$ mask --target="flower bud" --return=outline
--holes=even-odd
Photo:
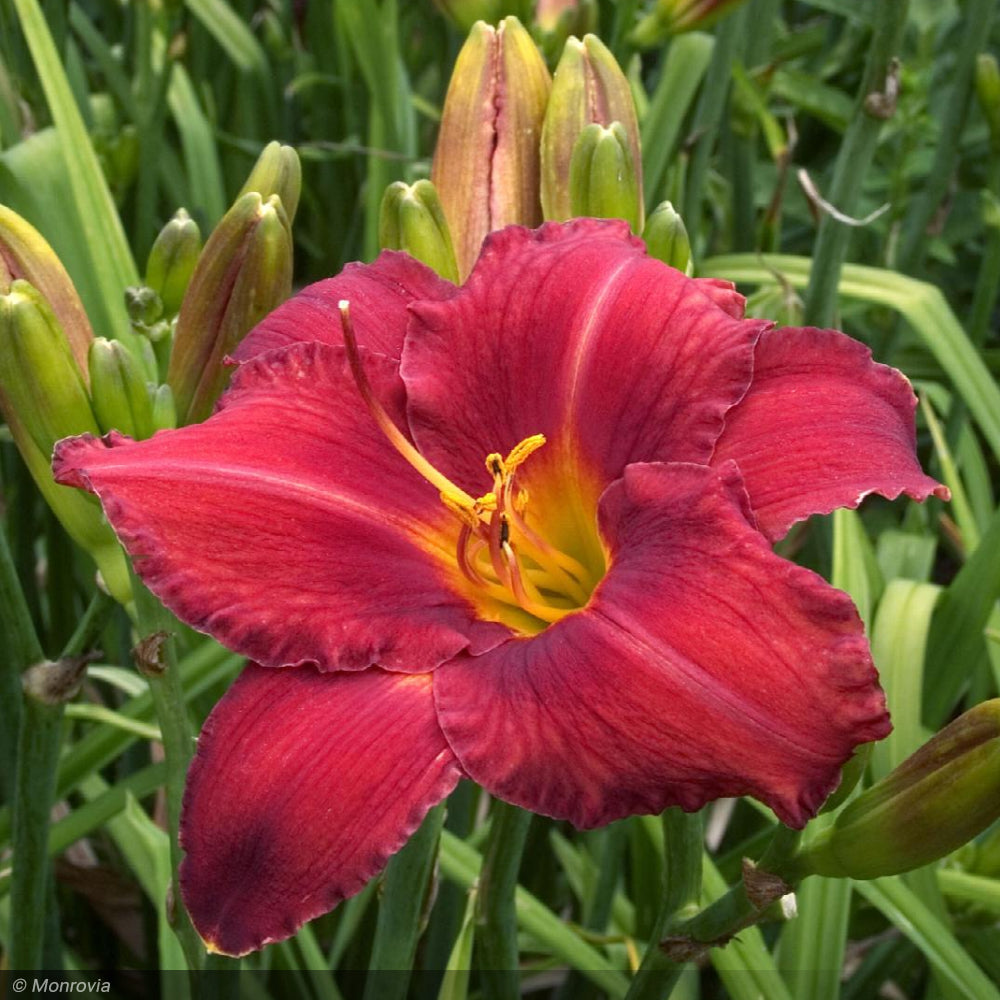
[[[545,62],[530,35],[515,17],[506,17],[497,30],[482,22],[476,23],[459,55],[446,96],[431,178],[437,190],[452,234],[460,279],[468,275],[487,233],[511,224],[538,225],[542,219],[539,198],[539,137],[551,83]]]
[[[663,201],[649,216],[642,234],[649,255],[689,275],[693,272],[689,237],[683,220],[670,201]]]
[[[0,297],[0,409],[22,457],[45,500],[75,542],[92,554],[112,595],[123,604],[131,600],[129,578],[123,554],[94,497],[54,483],[49,463],[55,442],[68,435],[100,432],[87,393],[84,373],[55,314],[38,290],[25,280],[15,279]]]
[[[301,191],[301,166],[298,155],[293,147],[272,141],[264,148],[240,192],[236,200],[249,192],[257,192],[265,201],[273,195],[278,195],[287,217],[287,224],[290,229],[296,213]]]
[[[280,199],[274,194],[265,201],[256,191],[241,196],[218,224],[206,244],[193,275],[179,314],[167,378],[176,402],[179,424],[203,421],[228,382],[230,371],[222,364],[250,329],[291,294],[292,246],[287,220]]]
[[[447,280],[458,282],[458,271],[450,233],[435,186],[428,180],[420,180],[412,185],[397,181],[387,188],[382,201],[379,226],[379,240],[382,248],[401,250],[426,264]]]
[[[581,41],[573,37],[567,41],[555,73],[551,95],[544,121],[541,144],[541,200],[546,219],[563,220],[579,213],[573,207],[568,183],[572,158],[583,131],[593,122],[606,127],[617,121],[623,132],[628,150],[629,175],[622,178],[626,186],[637,191],[639,221],[632,226],[637,232],[642,230],[642,196],[641,157],[637,117],[629,83],[611,52],[595,35],[588,35]],[[633,219],[634,211],[620,217]]]
[[[172,429],[177,426],[176,408],[172,391],[169,385],[164,384],[157,387],[151,397],[153,430]]]
[[[87,354],[93,333],[81,300],[69,276],[53,250],[37,230],[10,209],[0,204],[0,293],[7,293],[13,281],[21,279],[31,284],[48,304],[57,319],[68,342],[71,353],[81,371],[86,371]]]
[[[120,342],[98,338],[91,345],[89,363],[93,408],[102,432],[117,430],[136,439],[148,438],[155,430],[150,392],[141,369],[131,354]]]
[[[656,4],[652,11],[641,20],[631,35],[631,41],[641,47],[657,45],[670,36],[688,31],[707,29],[745,0],[656,0]]]
[[[868,879],[905,872],[936,860],[957,849],[1000,817],[1000,698],[975,706],[937,734],[887,776],[847,805],[830,828],[819,835],[796,860],[802,873]]]
[[[163,311],[163,303],[156,291],[148,286],[140,285],[127,287],[125,291],[125,305],[131,324],[135,327],[147,327],[156,323]]]
[[[145,284],[157,293],[162,303],[163,314],[171,318],[178,313],[201,250],[201,235],[197,225],[184,209],[180,209],[163,228],[151,248],[146,267]]]
[[[14,280],[8,292],[0,297],[0,399],[5,417],[22,427],[39,451],[49,455],[56,441],[68,435],[89,431],[97,433],[98,428],[90,403],[85,379],[75,360],[67,338],[55,314],[39,291],[26,281]]]
[[[572,215],[608,218],[621,218],[627,220],[634,231],[640,228],[642,214],[641,193],[627,135],[619,122],[613,122],[609,128],[596,123],[587,126],[580,135],[571,159],[569,188]]]
[[[564,38],[571,34],[580,36],[596,30],[598,13],[595,0],[537,0],[534,18],[535,24],[540,31],[547,34],[564,32]]]

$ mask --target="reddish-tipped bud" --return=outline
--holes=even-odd
[[[622,185],[638,192],[639,214],[634,226],[637,232],[642,230],[642,178],[638,123],[630,85],[610,51],[595,35],[588,35],[582,40],[571,38],[567,41],[556,71],[542,132],[541,151],[541,200],[546,219],[563,220],[575,215],[570,190],[570,165],[582,133],[591,123],[608,127],[617,122],[622,130],[626,148],[622,162],[628,165],[628,175],[622,177]]]
[[[292,243],[287,218],[277,194],[265,200],[255,191],[241,196],[212,233],[200,257],[179,314],[167,378],[176,402],[178,422],[183,424],[201,421],[209,415],[215,402],[227,384],[231,372],[223,362],[252,327],[290,295],[292,271]]]
[[[89,346],[93,338],[92,329],[80,298],[69,276],[50,245],[30,224],[10,209],[0,204],[0,293],[7,293],[15,280],[24,280],[35,288],[56,317],[79,369],[85,373]]]
[[[538,225],[542,218],[539,197],[539,139],[551,82],[544,60],[530,35],[516,18],[506,17],[497,30],[482,22],[476,23],[460,53],[448,89],[431,175],[451,231],[460,278],[467,276],[488,233],[511,224]]]
[[[847,805],[830,828],[819,835],[797,859],[801,873],[869,879],[905,872],[945,857],[1000,818],[1000,698],[974,707],[942,730],[882,780]]]
[[[657,0],[655,7],[638,24],[632,35],[632,42],[643,47],[660,44],[669,36],[689,31],[707,29],[746,0]]]

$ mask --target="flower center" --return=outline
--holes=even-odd
[[[339,307],[347,356],[357,387],[377,424],[399,453],[430,483],[438,489],[442,503],[461,522],[456,545],[456,564],[470,590],[469,596],[486,615],[530,634],[585,606],[601,576],[569,554],[552,545],[528,523],[528,491],[515,486],[516,473],[523,463],[547,442],[543,434],[529,435],[504,456],[495,452],[486,456],[486,469],[493,481],[491,490],[476,499],[456,485],[426,459],[393,422],[375,395],[362,366],[347,301],[340,301]]]

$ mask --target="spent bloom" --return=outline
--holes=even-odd
[[[206,721],[189,778],[183,820],[182,889],[193,920],[211,948],[238,955],[283,937],[362,887],[463,775],[509,802],[586,827],[675,805],[691,811],[720,796],[755,795],[792,826],[802,826],[832,791],[855,745],[884,737],[890,725],[859,617],[848,597],[770,547],[802,517],[858,504],[868,493],[947,496],[914,459],[913,392],[899,372],[873,362],[866,348],[834,330],[782,329],[742,317],[743,301],[727,283],[692,279],[650,258],[621,221],[580,220],[492,234],[465,285],[457,288],[407,256],[392,252],[305,289],[265,319],[236,352],[240,367],[210,420],[143,441],[85,435],[61,443],[54,462],[58,480],[96,492],[144,581],[179,617],[253,660]]]

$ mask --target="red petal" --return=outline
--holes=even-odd
[[[907,380],[895,369],[873,362],[867,347],[834,330],[786,328],[766,332],[757,344],[752,385],[744,400],[730,411],[712,461],[715,465],[730,459],[738,462],[761,530],[773,541],[783,536],[794,522],[841,507],[855,507],[872,491],[893,500],[903,493],[922,501],[932,494],[947,500],[949,491],[922,473],[915,455],[914,411],[917,401]]]
[[[218,412],[206,422],[136,442],[117,436],[101,441],[85,435],[59,444],[54,467],[58,481],[95,492],[144,581],[184,622],[213,635],[229,647],[270,667],[315,661],[323,669],[362,669],[374,663],[407,672],[431,669],[463,648],[490,645],[508,634],[501,626],[477,621],[471,608],[448,587],[458,526],[441,505],[437,492],[390,447],[360,399],[341,351],[314,343],[263,355],[240,369]],[[369,355],[365,367],[387,405],[400,418],[402,388],[392,361]]]
[[[428,810],[452,790],[461,774],[435,720],[429,675],[388,674],[374,668],[359,674],[320,674],[309,668],[277,672],[250,665],[213,711],[203,729],[187,783],[181,827],[182,844],[187,854],[180,871],[184,899],[196,928],[213,950],[238,956],[293,934],[301,925],[361,889],[417,827]]]
[[[358,343],[397,360],[400,356],[408,318],[407,307],[414,299],[442,300],[455,293],[455,287],[439,277],[429,268],[404,253],[385,251],[370,265],[349,263],[339,275],[309,285],[269,315],[249,333],[233,354],[233,360],[244,362],[265,351],[304,341],[316,341],[336,346],[343,344],[338,302],[345,299],[351,303],[351,315]]]
[[[534,232],[514,227],[491,235],[467,284],[449,301],[416,304],[400,370],[407,387],[411,430],[423,453],[467,490],[478,493],[490,485],[482,464],[487,452],[505,452],[526,436],[541,433],[549,439],[548,460],[562,463],[565,481],[579,477],[581,467],[592,471],[602,487],[619,477],[628,462],[661,460],[707,462],[723,424],[725,411],[746,393],[752,369],[752,345],[766,322],[735,320],[704,292],[701,284],[644,255],[642,245],[620,221],[580,220],[562,225],[549,223]]]
[[[746,500],[734,465],[715,470],[691,465],[631,465],[601,500],[602,532],[611,552],[611,567],[586,609],[556,622],[537,637],[509,642],[480,657],[462,656],[435,673],[435,696],[442,728],[465,771],[493,793],[517,804],[583,826],[599,825],[635,812],[658,812],[670,804],[693,810],[718,797],[750,794],[768,803],[785,822],[800,828],[837,784],[840,770],[855,745],[886,736],[889,720],[859,619],[850,599],[809,571],[779,558],[746,519]]]

